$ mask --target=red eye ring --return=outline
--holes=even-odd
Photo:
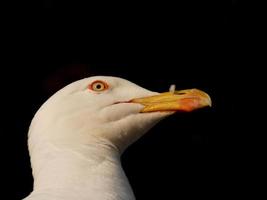
[[[89,89],[97,92],[101,92],[108,89],[109,87],[109,86],[106,82],[99,80],[97,80],[93,82],[88,86]]]

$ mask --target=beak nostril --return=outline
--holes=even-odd
[[[178,92],[175,94],[180,95],[187,94],[184,92]]]

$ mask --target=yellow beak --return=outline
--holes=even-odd
[[[184,90],[169,92],[162,93],[158,95],[141,98],[139,98],[131,100],[132,103],[138,103],[144,106],[144,107],[140,112],[144,113],[148,112],[167,111],[179,111],[188,112],[201,108],[208,106],[211,106],[211,99],[208,94],[200,90],[196,89],[187,89],[189,90]]]

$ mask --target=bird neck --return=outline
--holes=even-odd
[[[34,180],[34,190],[32,196],[38,196],[46,194],[45,198],[53,198],[54,196],[58,199],[81,199],[100,199],[104,200],[108,199],[113,200],[130,200],[134,199],[134,196],[128,181],[122,169],[120,161],[120,155],[116,148],[102,143],[96,143],[79,145],[67,144],[43,143],[41,145],[35,146],[33,151],[31,153],[31,158]]]

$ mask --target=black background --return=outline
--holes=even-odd
[[[175,3],[167,2],[127,2],[101,2],[97,5],[93,3],[44,0],[39,2],[20,5],[10,13],[13,23],[9,23],[10,31],[5,39],[8,44],[5,50],[7,63],[3,67],[2,80],[8,77],[8,81],[3,81],[2,87],[3,113],[2,139],[3,155],[4,161],[2,165],[5,169],[2,176],[5,184],[2,194],[10,199],[22,199],[32,191],[32,178],[27,146],[27,131],[34,114],[46,99],[65,85],[78,79],[94,75],[109,75],[122,77],[151,90],[162,92],[168,90],[170,84],[176,84],[177,89],[198,88],[209,93],[213,101],[213,107],[204,109],[191,113],[176,114],[158,124],[146,135],[129,148],[122,157],[122,164],[138,199],[178,199],[195,197],[216,199],[220,197],[227,197],[249,192],[240,188],[243,170],[238,162],[245,156],[238,128],[235,107],[236,90],[239,86],[240,64],[239,60],[242,49],[240,32],[247,23],[240,1],[185,1]]]

